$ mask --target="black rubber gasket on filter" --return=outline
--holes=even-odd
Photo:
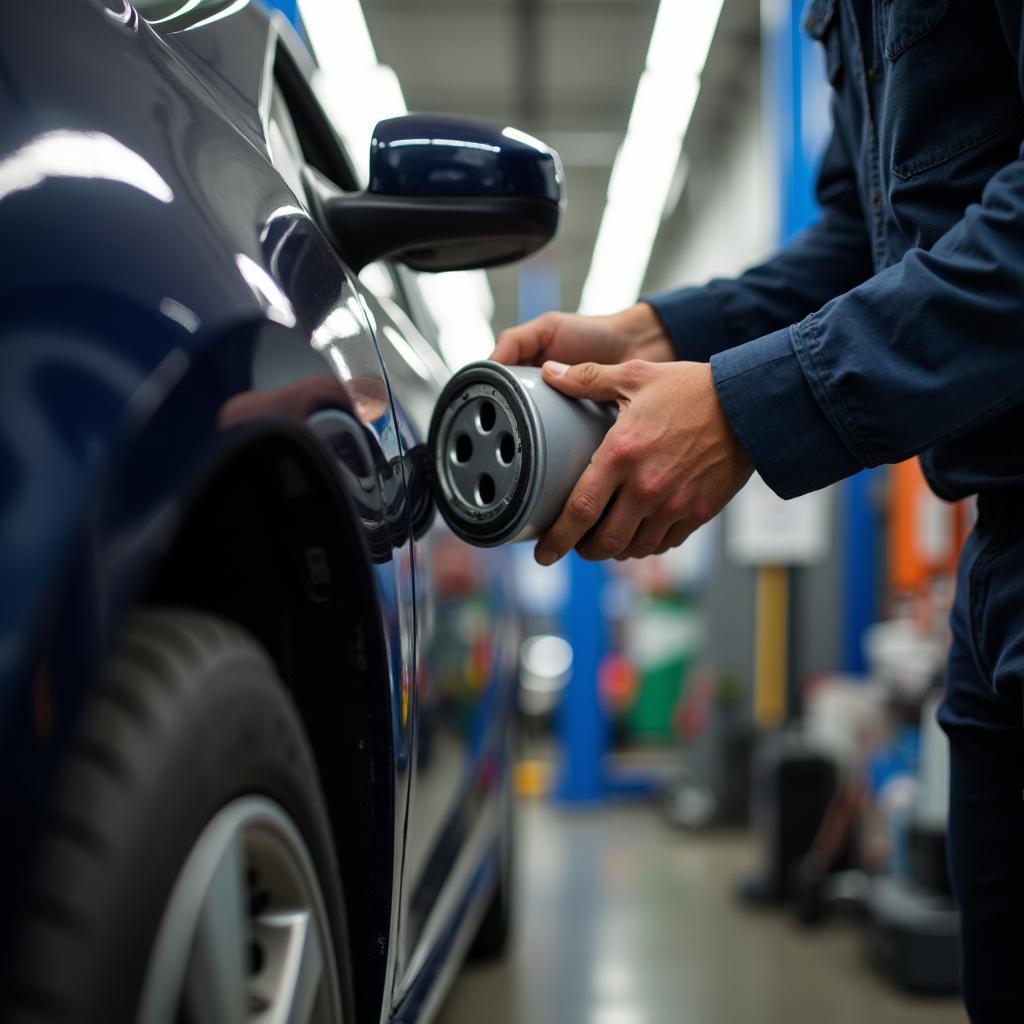
[[[429,432],[428,441],[433,457],[435,500],[443,518],[452,530],[463,539],[477,546],[497,546],[511,539],[517,531],[515,526],[523,520],[524,507],[534,485],[533,472],[536,460],[534,450],[535,439],[525,407],[525,401],[497,369],[475,368],[452,378],[444,389],[436,405]],[[494,518],[475,520],[461,513],[450,503],[446,488],[451,486],[443,462],[447,460],[447,452],[441,453],[438,448],[438,436],[442,425],[455,411],[459,399],[465,402],[473,399],[467,392],[478,385],[485,385],[500,395],[502,403],[513,419],[519,442],[520,470],[514,488],[505,508]]]

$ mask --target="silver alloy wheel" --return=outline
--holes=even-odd
[[[176,880],[157,933],[140,1000],[138,1024],[175,1024],[183,1020],[196,1024],[340,1024],[342,1017],[332,939],[325,905],[312,858],[298,829],[280,806],[266,797],[243,797],[222,808],[201,833]]]

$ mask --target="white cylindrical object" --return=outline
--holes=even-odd
[[[943,696],[937,693],[930,696],[923,704],[921,718],[921,730],[920,785],[916,817],[919,824],[938,831],[946,828],[949,794],[949,748],[948,741],[938,722],[937,712]]]
[[[569,398],[545,383],[537,367],[508,367],[487,360],[466,365],[447,385],[434,411],[429,440],[434,457],[436,494],[441,513],[456,534],[476,546],[491,546],[539,537],[554,522],[577,481],[616,418],[614,405]]]

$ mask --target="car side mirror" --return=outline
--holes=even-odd
[[[353,272],[380,258],[396,259],[417,270],[435,272],[490,267],[522,259],[542,247],[555,235],[564,203],[564,172],[557,152],[516,129],[495,127],[460,117],[436,115],[407,115],[378,122],[371,143],[369,189],[358,193],[342,193],[310,170],[306,182],[317,218]]]

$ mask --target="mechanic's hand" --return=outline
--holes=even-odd
[[[544,360],[553,359],[569,364],[591,361],[602,363],[620,363],[634,357],[661,363],[675,358],[673,347],[652,307],[643,301],[625,310],[609,316],[588,316],[564,313],[549,313],[502,332],[490,359],[508,365],[540,365]]]
[[[543,365],[543,380],[569,396],[617,402],[620,414],[575,486],[559,518],[536,545],[535,557],[542,565],[552,564],[574,547],[587,559],[644,557],[679,545],[698,527],[718,513],[746,482],[754,469],[728,423],[718,399],[709,364],[688,362],[661,364],[632,360],[617,366],[603,366],[591,361],[570,367],[553,361]]]

